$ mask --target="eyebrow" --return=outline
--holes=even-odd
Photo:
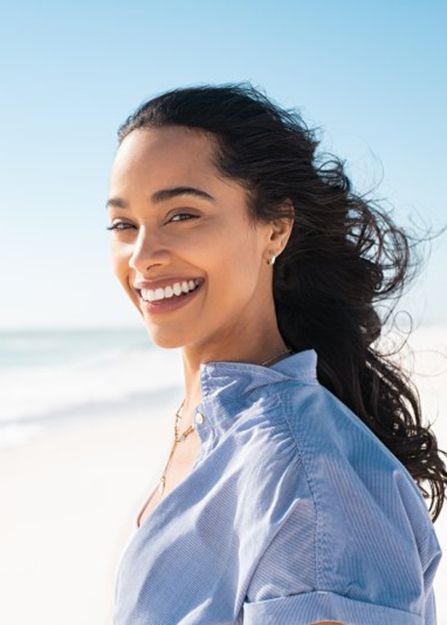
[[[185,186],[179,186],[177,187],[162,189],[155,192],[151,195],[151,201],[154,203],[159,203],[181,195],[190,195],[214,202],[216,201],[214,197],[205,191],[197,188]],[[105,207],[107,209],[110,207],[125,209],[129,208],[128,203],[123,199],[116,197],[112,197],[107,200]]]

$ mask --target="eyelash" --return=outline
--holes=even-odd
[[[125,226],[129,226],[132,224],[127,224],[124,222],[116,222],[116,223],[106,228],[108,230],[116,230],[120,231],[128,229],[126,228],[119,228],[118,226],[124,225]],[[196,217],[198,216],[187,213],[176,213],[169,221],[168,223],[174,219],[174,217],[180,216],[187,215],[192,218],[198,218]],[[178,223],[182,221],[189,221],[187,220],[183,220],[183,219],[173,223]]]

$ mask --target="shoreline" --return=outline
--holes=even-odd
[[[66,419],[18,444],[0,449],[0,494],[4,512],[0,519],[1,562],[0,577],[3,593],[0,609],[0,622],[17,625],[30,622],[36,625],[60,625],[62,613],[64,625],[111,625],[112,619],[116,576],[121,557],[137,529],[137,515],[162,473],[171,446],[175,411],[181,398],[181,388],[167,396],[151,403],[136,402],[131,406],[120,406],[107,416],[86,412],[81,419]],[[447,366],[435,358],[432,349],[445,351],[445,334],[439,336],[434,333],[429,341],[426,336],[412,342],[415,351],[414,380],[420,392],[424,422],[431,422],[439,447],[447,452]],[[447,501],[434,527],[444,553],[434,583],[438,622],[447,622],[447,597],[443,591],[447,584]]]

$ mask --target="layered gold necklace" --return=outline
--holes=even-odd
[[[168,471],[177,443],[183,442],[191,432],[195,430],[194,424],[192,424],[179,436],[178,425],[182,418],[180,411],[183,407],[185,401],[184,398],[176,413],[176,418],[174,426],[174,441],[166,464],[161,477],[157,486],[161,498],[165,488],[167,471]],[[263,366],[269,365],[282,358],[286,354],[291,354],[293,350],[287,349],[275,357],[259,364]],[[144,505],[137,519],[137,526],[139,526],[139,520],[149,501],[155,493],[155,490]]]

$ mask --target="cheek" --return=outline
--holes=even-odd
[[[123,285],[123,286],[127,286],[127,279],[129,267],[129,262],[130,252],[127,248],[128,246],[121,245],[115,242],[111,245],[111,258],[112,270],[114,274]]]
[[[257,272],[253,262],[247,255],[231,255],[231,251],[227,249],[222,249],[220,255],[221,257],[219,262],[209,266],[209,293],[211,296],[211,301],[217,304],[217,306],[223,310],[234,309],[239,309],[252,299],[256,292]]]
[[[252,290],[256,282],[260,264],[259,259],[260,252],[257,248],[255,240],[234,227],[226,231],[222,229],[216,237],[207,239],[206,248],[202,246],[201,253],[204,261],[211,269],[211,275],[214,279],[217,275],[219,285],[224,285],[233,292],[238,293]]]

